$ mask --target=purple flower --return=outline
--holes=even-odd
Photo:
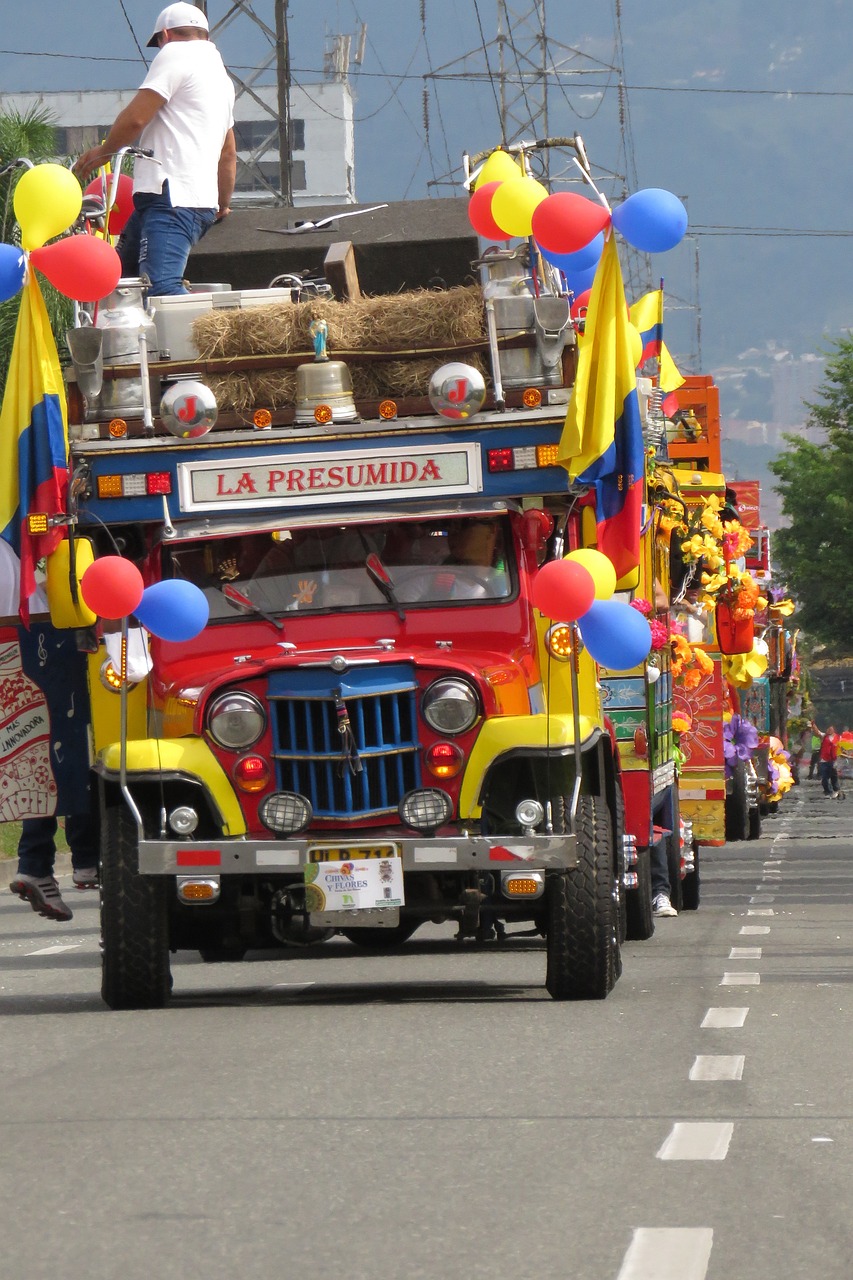
[[[723,726],[724,752],[727,777],[731,777],[738,761],[748,761],[758,745],[759,739],[758,731],[753,724],[739,715],[733,714],[729,721]]]

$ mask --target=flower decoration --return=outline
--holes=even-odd
[[[687,524],[683,526],[685,536],[680,545],[681,555],[691,572],[691,580],[699,587],[698,600],[713,608],[720,601],[726,601],[732,609],[734,620],[744,620],[767,605],[751,575],[740,569],[736,563],[753,544],[753,535],[737,520],[722,520],[724,501],[719,495],[709,494],[700,507],[690,507]]]
[[[656,619],[651,619],[650,624],[652,640],[652,650],[660,651],[665,648],[670,639],[669,629],[665,623]]]
[[[724,655],[722,659],[724,676],[728,683],[737,688],[745,689],[750,687],[754,679],[764,674],[768,665],[768,654],[755,647],[748,654]]]
[[[738,762],[749,760],[760,742],[757,728],[749,721],[737,714],[733,714],[723,727],[723,737],[726,777],[731,777]]]
[[[652,604],[645,598],[638,597],[630,602],[632,608],[638,611],[646,618],[650,617],[652,610]]]
[[[774,750],[772,744],[768,760],[768,789],[771,797],[776,800],[786,793],[793,785],[793,777],[790,766],[790,754],[780,747]]]
[[[679,679],[683,687],[689,690],[697,688],[704,676],[713,672],[714,666],[713,661],[701,647],[692,645],[683,635],[675,633],[670,636],[671,656],[671,670],[673,677]]]
[[[674,733],[680,734],[689,732],[692,727],[692,719],[686,711],[678,710],[673,713],[672,722],[672,728]]]

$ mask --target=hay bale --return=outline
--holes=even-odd
[[[302,303],[275,303],[247,309],[216,309],[199,317],[193,324],[193,339],[203,359],[258,355],[314,353],[309,328],[314,319],[327,321],[329,352],[412,352],[425,345],[452,347],[459,343],[482,341],[485,337],[482,293],[479,286],[462,286],[443,291],[423,290],[343,302],[317,299]]]

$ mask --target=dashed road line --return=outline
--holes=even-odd
[[[742,1080],[745,1063],[745,1055],[697,1055],[690,1070],[688,1078],[692,1081],[708,1082],[729,1081],[738,1081]]]
[[[714,1160],[720,1161],[726,1158],[734,1127],[732,1122],[706,1122],[676,1122],[662,1145],[656,1154],[656,1158],[663,1160],[680,1160],[691,1161]]]
[[[635,1230],[616,1280],[705,1280],[713,1242],[713,1230],[709,1228],[640,1228]]]
[[[744,936],[749,935],[766,935],[770,933],[770,926],[754,925],[745,925],[740,928],[739,933]]]
[[[759,916],[768,917],[773,917],[776,913],[773,908],[759,908],[748,908],[746,912],[747,916],[755,917]]]
[[[728,1029],[743,1027],[749,1011],[749,1007],[711,1007],[707,1011],[700,1025],[701,1028]]]
[[[729,958],[731,960],[739,959],[744,960],[758,960],[762,958],[762,948],[757,946],[749,946],[739,947],[735,946],[730,949]]]
[[[746,985],[760,985],[760,974],[757,972],[724,972],[723,977],[719,985],[723,986]]]
[[[25,956],[43,956],[57,954],[80,948],[84,944],[80,943],[73,944],[55,944],[29,952],[24,953]]]

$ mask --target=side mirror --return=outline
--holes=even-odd
[[[93,627],[97,621],[97,616],[85,603],[79,588],[80,580],[95,558],[92,542],[87,538],[64,538],[46,560],[46,591],[52,625],[58,629],[76,629]]]

